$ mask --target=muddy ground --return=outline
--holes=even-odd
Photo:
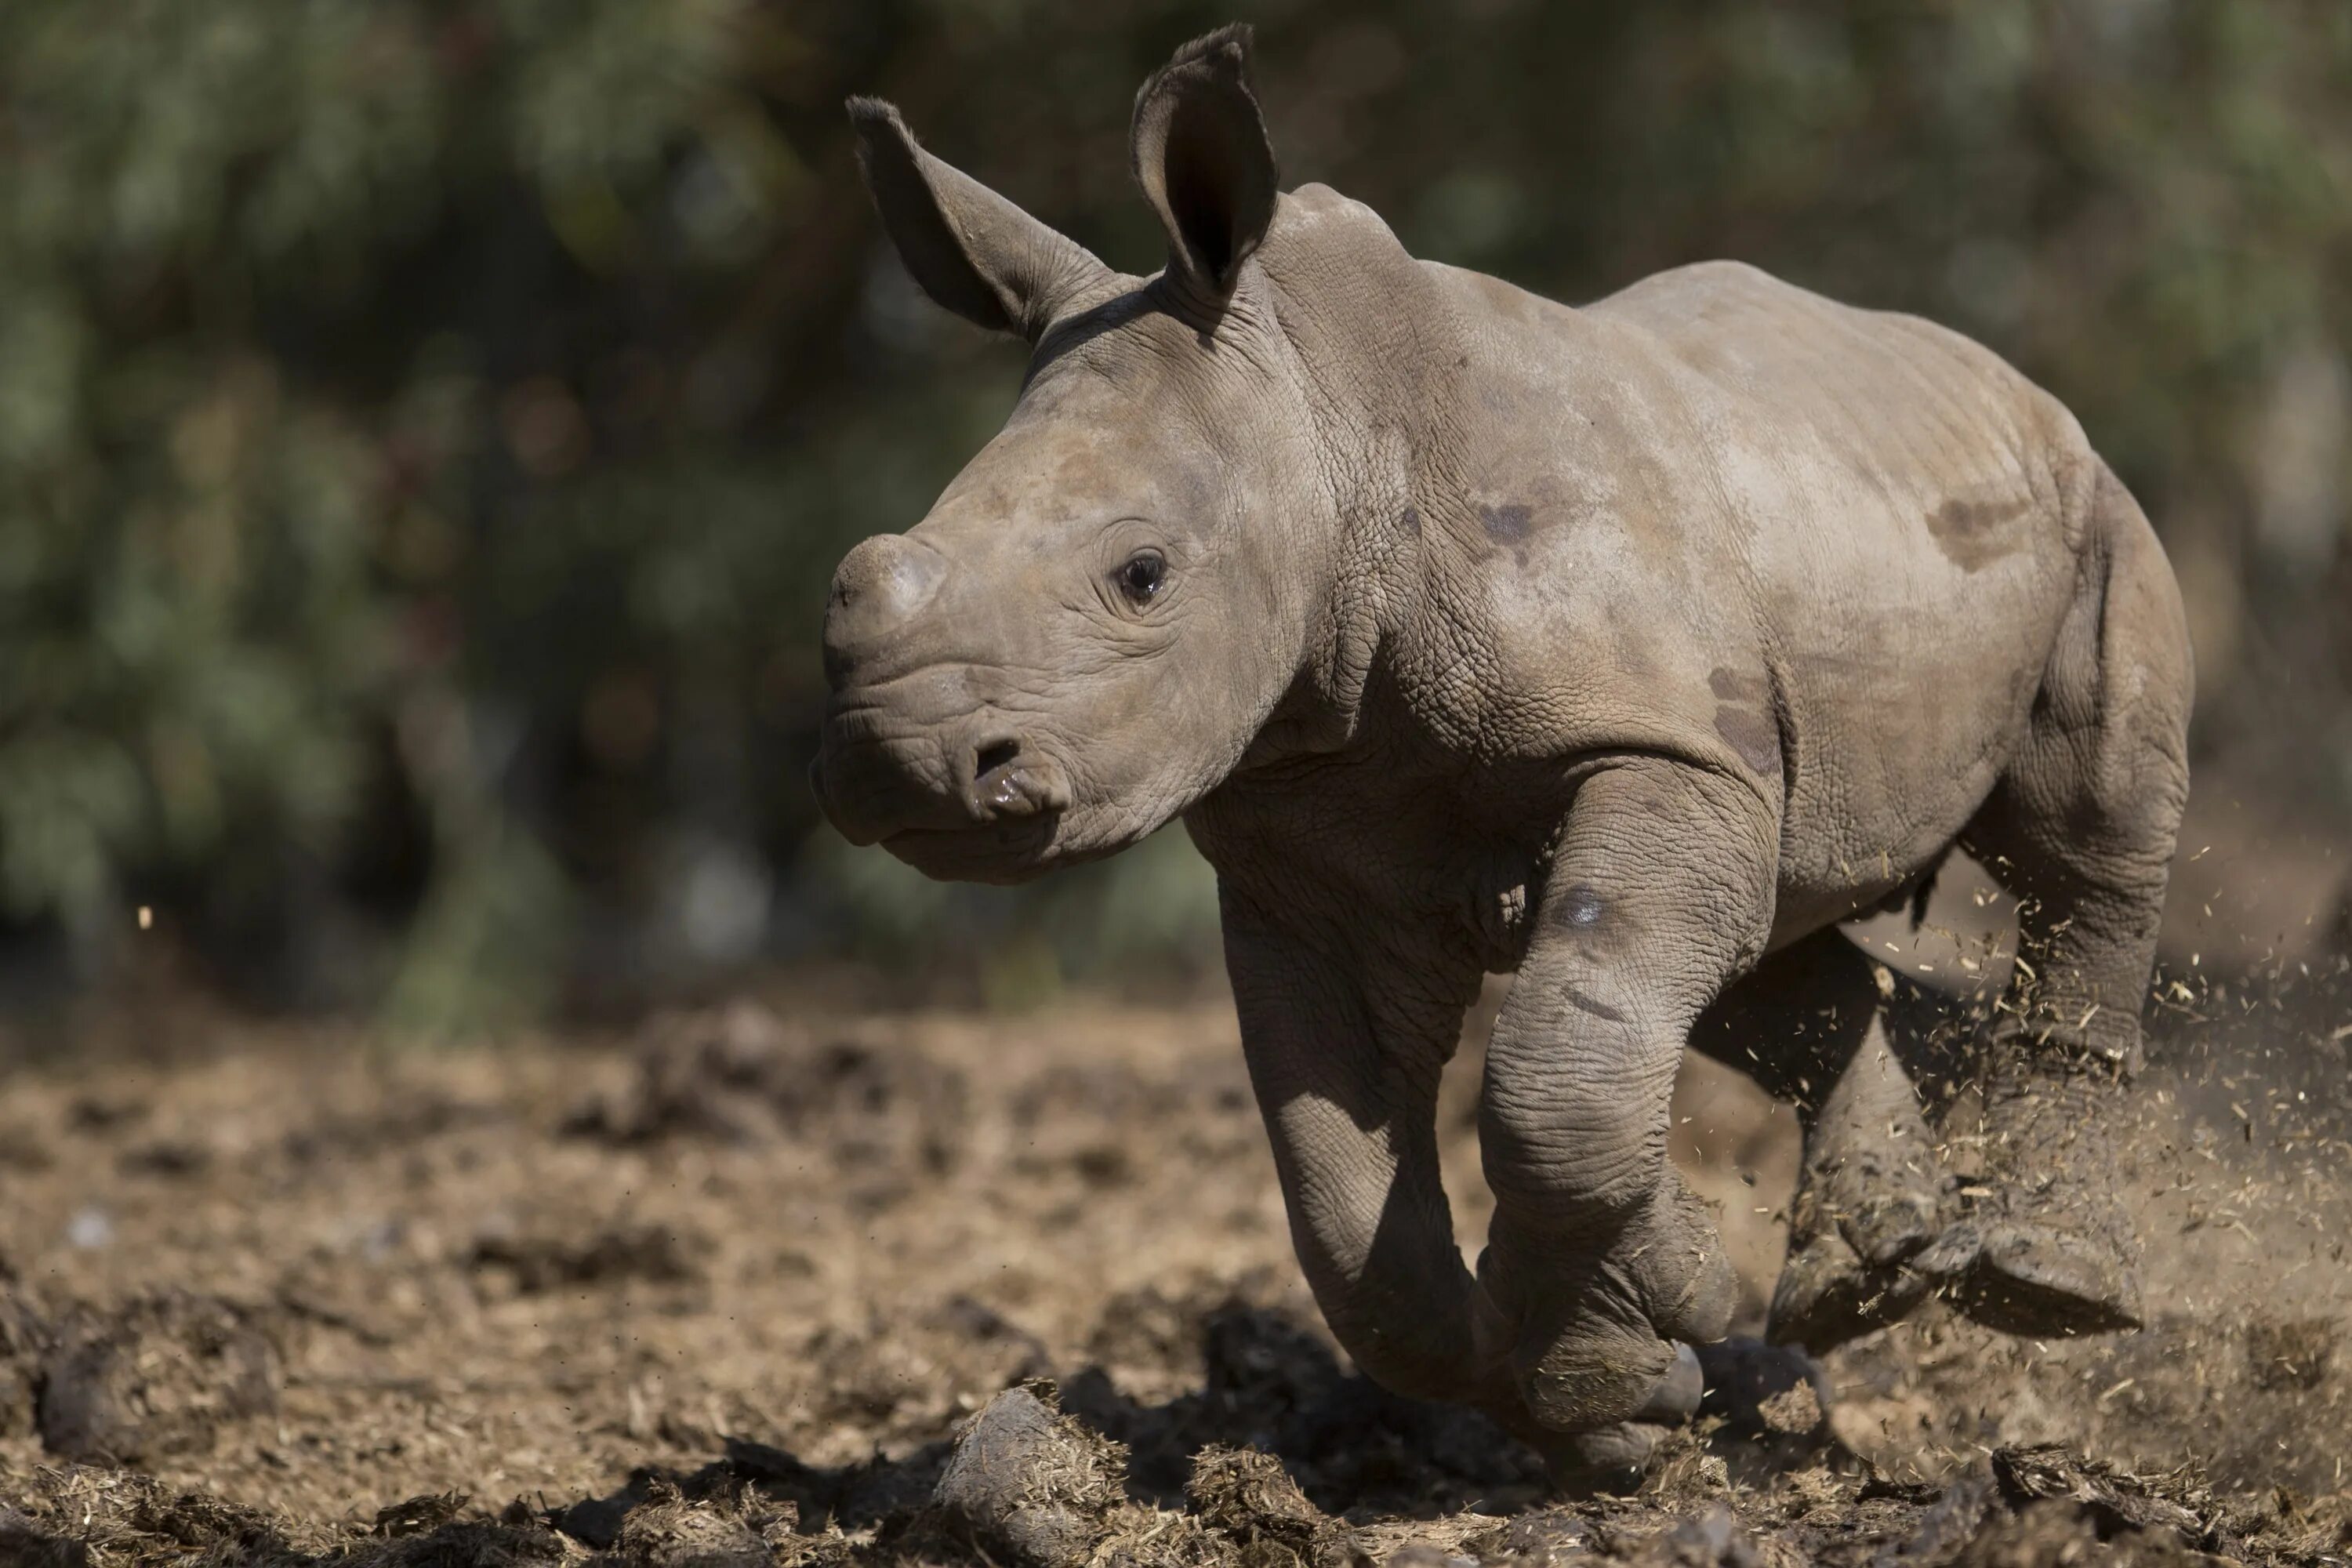
[[[168,1049],[136,1035],[9,1072],[0,1131],[0,1561],[735,1563],[926,1561],[1454,1564],[1603,1557],[1662,1563],[2189,1562],[2352,1560],[2351,1081],[2344,1062],[2352,1014],[2291,973],[2279,983],[2199,992],[2159,1018],[2124,1174],[2149,1245],[2150,1328],[2137,1336],[2037,1343],[1996,1337],[1937,1309],[1833,1355],[1827,1426],[1804,1436],[1710,1431],[1679,1442],[1637,1497],[1570,1504],[1549,1497],[1535,1459],[1475,1417],[1383,1396],[1336,1355],[1298,1279],[1228,1005],[1070,1004],[1026,1016],[874,1006],[876,997],[791,992],[660,1019],[625,1037],[505,1040],[495,1048],[418,1049],[321,1026],[176,1019]],[[1744,1331],[1759,1327],[1798,1158],[1791,1118],[1731,1074],[1694,1063],[1676,1105],[1676,1154],[1720,1213],[1748,1284]],[[1475,1039],[1455,1067],[1444,1130],[1465,1245],[1485,1223],[1470,1111]]]

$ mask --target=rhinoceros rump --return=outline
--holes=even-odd
[[[1127,277],[920,148],[887,104],[852,102],[869,187],[908,270],[940,304],[1034,345],[1017,410],[914,530],[862,542],[835,576],[824,636],[831,698],[814,779],[834,824],[935,876],[1008,881],[1123,847],[1178,816],[1219,874],[1228,968],[1303,1267],[1332,1329],[1368,1374],[1405,1394],[1473,1402],[1543,1447],[1564,1476],[1621,1473],[1682,1408],[1691,1345],[1722,1338],[1734,1289],[1713,1225],[1666,1162],[1668,1094],[1685,1043],[1727,1058],[1799,1105],[1809,1144],[1772,1334],[1816,1349],[1897,1316],[1935,1288],[1997,1328],[2049,1334],[2135,1323],[2134,1237],[2109,1185],[2107,1117],[2138,1058],[2138,1015],[2184,793],[2191,665],[2177,587],[2147,521],[2064,408],[1983,348],[1919,319],[1845,308],[1736,263],[1687,266],[1573,310],[1474,272],[1413,259],[1370,210],[1319,185],[1281,194],[1237,27],[1189,45],[1138,96],[1131,160],[1170,247],[1156,277]],[[1961,843],[2024,898],[2024,964],[1981,1044],[1984,1168],[1964,1191],[1937,1164],[1912,1083],[1885,1041],[1874,975],[1836,924],[1916,885]],[[1438,1074],[1485,972],[1517,972],[1486,1063],[1479,1130],[1496,1213],[1475,1275],[1456,1251],[1432,1130]]]

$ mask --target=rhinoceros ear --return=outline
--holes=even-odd
[[[1247,75],[1252,30],[1234,24],[1187,45],[1145,83],[1137,98],[1131,137],[1133,171],[1168,235],[1171,268],[1216,301],[1230,297],[1243,264],[1262,241],[1276,212],[1277,173],[1272,148]]]
[[[1110,275],[1095,256],[993,191],[920,149],[894,106],[877,100],[853,97],[846,105],[858,138],[859,161],[870,195],[904,263],[925,292],[938,303],[986,328],[1020,333],[1034,342],[1071,304]]]

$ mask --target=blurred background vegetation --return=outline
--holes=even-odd
[[[16,0],[0,8],[0,973],[11,1002],[102,986],[137,944],[165,944],[200,983],[257,1004],[362,1009],[431,1029],[636,1002],[782,958],[852,952],[903,964],[970,964],[990,997],[1016,1002],[1075,976],[1192,972],[1215,962],[1213,891],[1181,835],[1022,893],[934,886],[824,829],[803,782],[821,699],[815,631],[831,565],[855,539],[907,525],[1010,408],[1021,356],[924,303],[884,247],[855,174],[840,100],[856,90],[895,98],[932,148],[1131,271],[1157,266],[1153,227],[1128,183],[1125,121],[1135,85],[1176,43],[1238,15],[1258,26],[1259,82],[1287,184],[1323,179],[1376,206],[1412,249],[1576,300],[1680,261],[1735,256],[1853,301],[1922,311],[1984,338],[2069,402],[2158,520],[2189,594],[2200,657],[2200,768],[2287,820],[2352,823],[2352,9],[2339,0],[1648,0],[1643,4],[1126,0]]]

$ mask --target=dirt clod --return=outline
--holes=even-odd
[[[1054,1568],[1080,1560],[1103,1530],[1104,1518],[1123,1500],[1124,1452],[1110,1442],[1055,1409],[1050,1384],[1009,1388],[962,1426],[934,1497],[934,1514],[940,1531],[1007,1561],[1037,1568]]]
[[[1718,1503],[1700,1514],[1689,1516],[1641,1541],[1612,1552],[1622,1561],[1643,1568],[1769,1568],[1766,1557],[1727,1508]]]
[[[565,1123],[572,1132],[625,1144],[677,1136],[756,1144],[791,1139],[821,1142],[840,1163],[938,1175],[953,1168],[964,1141],[966,1089],[963,1075],[908,1047],[821,1037],[748,1001],[718,1011],[674,1016],[654,1026],[638,1054],[635,1083],[619,1094],[593,1098],[576,1108]]]
[[[2112,1568],[2220,1568],[2230,1560],[2193,1550],[2170,1531],[2130,1528],[2104,1531],[2095,1509],[2069,1501],[2053,1500],[2034,1502],[2019,1513],[1999,1517],[1951,1560],[1954,1568],[2068,1568],[2095,1563]]]
[[[141,1298],[108,1312],[78,1308],[58,1325],[41,1375],[37,1405],[38,1431],[50,1452],[67,1458],[131,1463],[210,1447],[216,1425],[275,1409],[283,1378],[278,1352],[246,1310],[217,1299],[173,1291]]]
[[[693,1498],[666,1480],[655,1480],[645,1501],[628,1512],[611,1548],[594,1560],[599,1568],[773,1568],[792,1541],[799,1518],[791,1505],[768,1506],[749,1488],[722,1489]]]
[[[52,1335],[48,1324],[28,1299],[14,1289],[0,1286],[0,1439],[36,1432],[41,1363],[47,1354]]]
[[[268,1510],[240,1506],[213,1496],[176,1490],[138,1471],[108,1467],[69,1466],[37,1468],[17,1490],[13,1505],[35,1533],[63,1539],[82,1549],[94,1568],[162,1563],[282,1565],[306,1563],[335,1541],[336,1531],[310,1531],[299,1546],[287,1521]]]
[[[570,1555],[560,1537],[530,1522],[503,1518],[496,1520],[452,1520],[429,1531],[381,1543],[369,1542],[314,1558],[289,1557],[270,1568],[526,1568],[565,1563]]]
[[[1823,1417],[1822,1406],[1811,1384],[1801,1383],[1759,1402],[1757,1411],[1761,1423],[1769,1431],[1793,1435],[1810,1432],[1820,1425]]]
[[[701,1276],[698,1240],[667,1226],[625,1225],[610,1227],[583,1240],[559,1235],[486,1236],[477,1239],[471,1257],[477,1266],[510,1271],[517,1292],[529,1295],[568,1287],[632,1281],[665,1284],[691,1282]]]
[[[13,1509],[0,1506],[0,1561],[24,1568],[85,1568],[89,1561],[89,1548],[81,1542],[53,1534]]]
[[[1349,1563],[1356,1554],[1355,1532],[1345,1523],[1327,1517],[1307,1497],[1276,1457],[1249,1448],[1209,1448],[1197,1458],[1187,1501],[1205,1525],[1232,1544],[1238,1561],[1256,1568],[1288,1568],[1295,1564],[1330,1568]]]
[[[2245,1346],[2254,1384],[2268,1392],[2315,1389],[2324,1384],[2336,1359],[2339,1331],[2336,1323],[2325,1318],[2301,1318],[2280,1321],[2257,1319],[2248,1323]]]
[[[431,1531],[450,1521],[463,1511],[471,1500],[466,1493],[453,1491],[417,1497],[380,1509],[374,1517],[373,1532],[389,1539]]]
[[[1754,1338],[1735,1337],[1698,1351],[1706,1383],[1701,1407],[1708,1415],[1723,1417],[1735,1430],[1792,1436],[1813,1433],[1822,1424],[1832,1400],[1828,1380],[1819,1362],[1798,1346],[1769,1344]]]

